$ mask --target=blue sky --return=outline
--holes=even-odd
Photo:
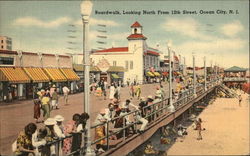
[[[155,47],[159,44],[159,49],[166,53],[166,46],[168,41],[172,43],[172,48],[176,53],[186,57],[186,61],[188,65],[192,65],[192,53],[194,53],[197,59],[197,65],[202,66],[203,57],[206,56],[208,65],[215,62],[221,66],[228,67],[235,65],[243,67],[249,67],[249,1],[245,0],[237,1],[195,1],[93,1],[93,8],[91,17],[90,32],[91,48],[95,49],[99,47],[108,48],[114,46],[127,46],[127,41],[126,37],[130,34],[130,25],[137,21],[143,26],[143,33],[147,38],[147,44],[151,47]],[[14,50],[20,50],[37,52],[58,53],[80,53],[82,50],[82,29],[80,11],[80,1],[23,1],[19,2],[13,1],[0,1],[0,35],[12,37]],[[184,14],[176,15],[178,14],[158,15],[157,10],[166,11],[178,10],[182,12],[185,10],[198,12],[194,15]],[[140,11],[145,10],[157,12],[154,15],[125,15],[121,13],[124,11]],[[101,11],[119,11],[122,15],[96,15],[94,10]],[[102,35],[96,31],[99,29],[106,30],[107,40],[100,40],[95,36]],[[225,11],[233,10],[234,14],[216,14],[217,9]],[[200,14],[199,10],[210,11],[215,11],[215,14]],[[103,41],[108,43],[104,45],[100,45],[95,41]],[[97,26],[97,24],[105,24],[106,28]],[[70,38],[67,36],[74,36],[77,38]],[[73,42],[76,44],[71,44],[67,42]],[[75,27],[69,26],[71,23]],[[71,30],[76,32],[67,32]],[[73,48],[73,50],[67,49],[68,48]],[[236,14],[237,9],[239,14]]]

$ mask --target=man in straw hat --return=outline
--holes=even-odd
[[[54,124],[54,129],[56,136],[60,138],[64,138],[65,136],[63,130],[64,127],[63,126],[62,122],[64,121],[64,117],[63,117],[60,115],[56,115],[54,118],[56,122],[55,126]]]
[[[54,126],[56,123],[55,119],[53,118],[48,118],[44,121],[46,132],[47,130],[47,134],[45,138],[46,138],[46,141],[51,142],[55,139],[56,135],[54,130]],[[55,145],[51,145],[51,146],[48,145],[44,147],[42,151],[43,154],[46,155],[54,155],[55,153]]]

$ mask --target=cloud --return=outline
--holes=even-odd
[[[192,18],[186,18],[182,19],[176,18],[168,18],[162,25],[163,29],[170,32],[176,32],[186,36],[199,39],[211,40],[215,39],[212,36],[206,35],[200,32],[199,31],[200,27],[204,26],[203,25],[197,21]]]
[[[179,54],[184,55],[187,59],[187,65],[192,66],[192,55],[193,51],[197,58],[196,60],[196,64],[200,66],[203,66],[203,59],[202,59],[205,55],[207,58],[207,60],[213,60],[213,64],[216,62],[223,66],[228,67],[232,66],[232,64],[236,64],[235,65],[239,64],[243,66],[247,66],[246,61],[247,60],[249,59],[242,55],[246,55],[247,51],[243,52],[243,49],[248,46],[248,42],[246,40],[242,40],[242,39],[237,38],[235,39],[220,39],[208,42],[206,41],[190,41],[177,45],[173,45],[173,49]],[[234,61],[232,61],[226,60],[229,58]],[[241,51],[241,54],[239,54],[239,51]],[[210,61],[207,63],[210,64]],[[244,58],[243,60],[241,59]]]
[[[230,37],[234,37],[236,35],[240,32],[244,30],[244,28],[240,21],[233,21],[232,23],[226,24],[221,27],[221,30],[223,34]]]
[[[110,20],[104,20],[100,19],[90,18],[89,23],[90,21],[90,25],[96,25],[100,24],[108,26],[115,27],[122,25],[114,21]],[[77,25],[82,25],[82,20],[78,20],[74,23]]]
[[[55,28],[63,24],[67,23],[71,21],[71,19],[67,17],[61,17],[51,21],[44,21],[39,19],[35,17],[22,17],[17,19],[12,23],[17,26],[32,27],[50,28]]]
[[[108,47],[113,46],[120,46],[120,43],[126,42],[125,43],[128,41],[126,39],[129,34],[128,32],[120,33],[107,34],[103,34],[99,32],[92,30],[94,31],[90,31],[89,38],[91,41],[92,48],[93,47],[99,47],[97,46],[101,47],[95,42],[98,41],[107,42],[106,46]],[[102,36],[107,36],[107,39],[100,39],[97,37],[98,35],[100,36],[104,35]]]

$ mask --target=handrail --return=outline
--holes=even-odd
[[[93,125],[91,126],[91,130],[92,130],[99,126],[105,126],[106,135],[100,138],[91,141],[91,145],[95,145],[98,142],[104,139],[107,139],[107,147],[108,151],[110,147],[109,137],[111,136],[122,132],[122,138],[123,138],[122,142],[126,140],[126,135],[125,130],[133,126],[135,127],[135,130],[137,130],[137,126],[136,126],[139,122],[136,116],[134,119],[136,120],[130,122],[129,124],[126,124],[125,119],[125,117],[133,114],[134,116],[140,114],[138,115],[142,115],[140,110],[134,110],[132,111],[126,113],[126,114],[113,118],[110,120],[99,124]],[[163,99],[163,100],[144,107],[141,109],[146,113],[144,118],[147,119],[151,118],[151,120],[150,124],[153,123],[163,116],[170,113],[171,114],[168,109],[169,107],[169,98],[168,98]],[[180,95],[177,101],[173,102],[173,104],[177,110],[182,106],[188,103],[194,99],[195,99],[193,88],[189,88],[189,89],[182,93],[180,93],[181,97]],[[59,155],[60,145],[61,142],[68,138],[73,137],[73,136],[74,135],[70,134],[64,138],[60,138],[51,142],[49,142],[44,146],[49,146],[54,145],[57,147],[56,150],[56,155]],[[109,124],[118,119],[123,119],[123,125],[121,128],[117,128],[113,131],[109,131]],[[204,87],[204,85],[197,85],[196,90],[196,97],[198,97],[203,93],[206,91]],[[83,143],[79,149],[68,154],[66,155],[72,155],[78,152],[84,154],[86,148],[86,144],[82,142]],[[207,83],[207,89],[209,89],[213,87],[217,83],[219,79],[215,79]],[[79,133],[83,134],[82,137],[85,137],[85,131]],[[151,111],[145,111],[149,109],[151,109]],[[38,147],[42,149],[43,146]]]

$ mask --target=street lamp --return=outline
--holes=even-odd
[[[195,57],[193,53],[193,89],[195,97],[196,95],[196,79],[195,66]]]
[[[169,110],[171,112],[175,112],[175,110],[172,100],[172,60],[171,56],[172,58],[171,52],[172,54],[171,47],[171,46],[169,42],[167,44],[168,49],[169,63],[169,105],[170,103]]]
[[[207,85],[206,82],[207,84],[206,79],[207,75],[206,64],[206,57],[204,57],[204,87],[206,92],[207,88]]]
[[[90,0],[83,0],[81,4],[81,13],[83,25],[83,45],[84,63],[84,111],[89,114],[90,114],[90,110],[89,93],[89,85],[90,59],[90,54],[89,56],[90,51],[88,45],[89,45],[88,41],[89,25],[89,18],[91,14],[93,4],[92,3]],[[85,155],[90,156],[95,155],[95,154],[91,147],[91,134],[90,129],[91,131],[90,122],[89,120],[86,125],[87,127],[87,133],[85,137],[87,149]]]

